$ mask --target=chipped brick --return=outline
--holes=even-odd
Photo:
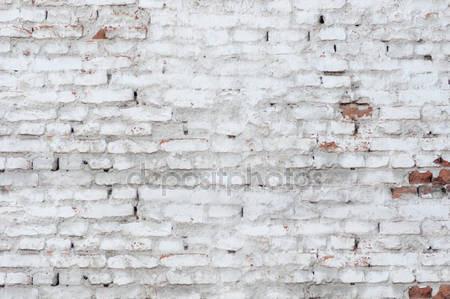
[[[333,141],[331,142],[324,142],[319,145],[320,149],[322,149],[322,150],[331,152],[336,150],[338,148],[337,144]]]
[[[433,198],[437,199],[442,198],[446,195],[446,189],[440,186],[427,185],[423,185],[418,187],[419,196],[423,198]]]
[[[92,38],[93,39],[106,39],[106,28],[103,28],[99,30]]]
[[[409,183],[412,184],[422,184],[431,183],[433,175],[432,174],[430,171],[423,172],[417,171],[411,171],[409,175]]]
[[[340,106],[341,112],[344,118],[353,120],[357,120],[363,118],[368,118],[372,116],[373,109],[370,105],[366,104],[352,103],[342,103],[344,104],[340,104]]]
[[[436,159],[435,158],[434,163],[439,165],[443,167],[450,167],[450,162],[446,160],[445,160],[441,157],[440,157]]]

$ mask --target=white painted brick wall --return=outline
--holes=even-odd
[[[0,0],[0,298],[433,298],[450,298],[450,67],[450,5],[448,0],[73,0]]]

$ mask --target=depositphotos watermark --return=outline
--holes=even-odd
[[[171,170],[159,172],[146,169],[141,164],[140,171],[130,173],[127,177],[127,184],[147,184],[161,188],[162,195],[166,195],[166,190],[176,187],[182,187],[185,189],[224,190],[230,195],[234,191],[247,190],[253,187],[262,187],[266,188],[283,187],[290,190],[310,185],[318,185],[323,183],[323,173],[316,171],[286,169],[260,169],[253,171],[251,167],[246,167],[238,170],[234,169],[195,170]]]

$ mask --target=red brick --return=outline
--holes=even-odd
[[[392,195],[392,196],[394,199],[398,199],[405,195],[411,194],[416,195],[417,195],[417,187],[405,186],[403,187],[395,187],[391,189]]]
[[[93,39],[106,39],[106,29],[104,28],[100,29],[92,38]]]
[[[414,171],[409,174],[409,183],[412,184],[422,184],[431,183],[433,175],[432,174],[430,171],[422,172],[416,171]]]
[[[323,150],[326,151],[330,152],[334,151],[338,148],[337,144],[333,141],[331,142],[325,142],[321,143],[319,147]]]
[[[439,287],[439,291],[434,297],[433,295],[433,299],[450,299],[450,285],[446,284],[447,285],[442,285]]]
[[[442,184],[445,185],[450,184],[450,170],[448,169],[443,169],[439,172],[439,176],[433,181],[438,184]]]
[[[432,297],[432,288],[428,286],[424,287],[415,286],[411,287],[410,286],[408,293],[410,299],[433,298]]]
[[[340,105],[342,115],[347,119],[356,120],[362,118],[369,117],[372,115],[373,109],[370,105],[366,104],[350,103],[346,103]]]
[[[441,157],[433,161],[434,163],[444,167],[450,167],[450,162],[445,160]]]

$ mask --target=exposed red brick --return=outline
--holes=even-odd
[[[444,167],[450,167],[450,162],[445,160],[441,157],[437,158],[439,159],[434,160],[434,163]]]
[[[417,189],[416,187],[406,186],[404,187],[395,187],[391,189],[392,195],[392,196],[394,199],[398,199],[402,197],[404,195],[412,194],[417,195]]]
[[[366,117],[370,117],[372,115],[373,109],[370,105],[366,104],[350,103],[345,103],[340,105],[342,115],[347,119],[355,120]]]
[[[433,298],[432,297],[432,288],[428,286],[424,287],[415,286],[411,287],[410,286],[408,293],[410,299]]]
[[[412,184],[422,184],[431,183],[433,175],[432,174],[430,171],[423,172],[415,171],[411,171],[409,175],[409,183]]]
[[[320,149],[330,152],[336,150],[338,148],[337,144],[333,141],[331,142],[324,142],[319,145]]]
[[[92,38],[93,39],[107,39],[106,36],[106,29],[104,28],[100,29]]]
[[[450,285],[448,284],[444,284],[439,287],[439,289],[438,293],[434,296],[433,295],[433,299],[450,299]]]
[[[438,184],[442,184],[445,185],[450,184],[450,170],[448,169],[443,169],[439,172],[439,176],[433,181]]]

